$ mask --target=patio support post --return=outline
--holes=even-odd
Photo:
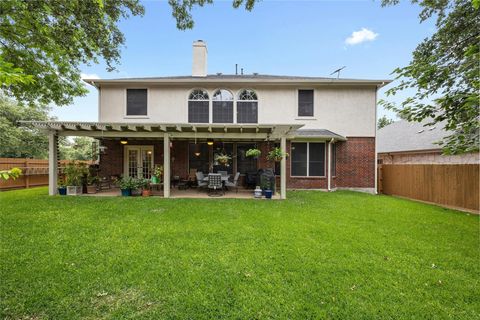
[[[55,131],[51,131],[48,136],[49,144],[49,155],[48,159],[49,177],[49,195],[56,195],[57,191],[58,166],[58,138]]]
[[[280,187],[281,192],[280,193],[281,199],[286,199],[286,157],[282,157],[282,159],[280,165],[280,179],[281,189]],[[284,136],[282,137],[281,138],[281,150],[285,155],[286,151],[286,137]]]
[[[168,133],[164,133],[164,141],[163,139],[164,153],[163,155],[164,159],[164,179],[163,183],[164,191],[163,189],[164,194],[164,198],[169,198],[170,196],[170,162],[171,164],[170,155],[170,138]]]
[[[332,160],[332,148],[333,138],[332,140],[328,142],[328,148],[327,167],[327,171],[328,169],[327,176],[327,187],[328,191],[331,191],[331,172],[332,168],[331,164]]]

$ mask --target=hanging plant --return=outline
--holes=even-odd
[[[248,149],[246,152],[245,156],[248,157],[257,158],[261,155],[261,151],[259,149],[255,148],[251,149]]]
[[[266,155],[267,160],[271,161],[280,162],[284,157],[288,157],[289,156],[288,153],[284,153],[279,147],[277,147],[273,149]]]
[[[226,154],[221,153],[216,155],[214,160],[219,163],[223,165],[227,165],[232,158],[232,157]]]

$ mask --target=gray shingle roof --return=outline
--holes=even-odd
[[[294,134],[296,138],[327,138],[332,138],[343,141],[347,139],[346,138],[340,135],[325,129],[300,129],[294,132]]]
[[[439,123],[432,126],[423,126],[428,122],[417,123],[419,122],[410,122],[403,120],[393,123],[377,131],[377,152],[382,153],[395,152],[414,151],[438,149],[442,147],[434,143],[439,141],[444,137],[450,134],[443,129],[444,125],[443,123]]]
[[[84,79],[84,81],[90,84],[113,83],[143,82],[170,83],[181,83],[196,82],[200,83],[217,82],[262,82],[283,83],[296,82],[319,83],[359,84],[376,85],[385,85],[391,82],[391,80],[380,80],[358,79],[320,77],[298,76],[275,75],[255,74],[246,74],[242,75],[228,74],[212,74],[204,77],[184,76],[143,77],[142,77],[107,79]]]

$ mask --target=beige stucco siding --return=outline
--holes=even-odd
[[[344,136],[354,136],[371,137],[375,136],[375,111],[376,91],[375,87],[336,87],[326,85],[314,87],[262,86],[253,87],[258,96],[258,120],[260,124],[290,123],[303,124],[305,129],[327,129]],[[102,86],[101,91],[99,121],[104,122],[126,122],[130,121],[150,123],[154,122],[175,123],[188,123],[187,104],[188,94],[193,87],[168,87],[152,86],[148,87],[148,117],[126,117],[126,87]],[[298,107],[298,89],[314,89],[314,117],[308,118],[297,117]],[[244,86],[236,86],[228,85],[227,89],[231,90],[235,97]],[[214,92],[219,87],[205,86],[211,98]]]

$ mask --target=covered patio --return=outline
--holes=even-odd
[[[58,136],[86,136],[98,139],[123,140],[127,139],[131,141],[153,140],[161,142],[163,146],[163,197],[167,198],[174,197],[196,197],[201,195],[196,190],[188,191],[173,189],[171,185],[172,177],[172,158],[171,153],[172,143],[183,141],[215,141],[224,143],[229,142],[266,142],[278,143],[283,153],[287,153],[287,139],[293,138],[296,131],[304,125],[294,124],[186,124],[178,123],[174,124],[164,123],[111,123],[89,122],[35,121],[29,123],[45,131],[49,138],[49,194],[54,196],[57,192],[58,166]],[[280,177],[280,199],[286,199],[286,182],[287,174],[286,170],[287,164],[284,156],[279,165]],[[248,190],[246,194],[251,198],[252,192]],[[103,160],[100,154],[100,162]]]

